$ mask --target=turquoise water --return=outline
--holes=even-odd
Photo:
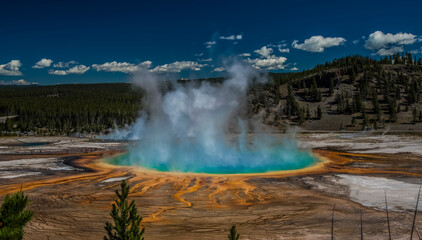
[[[292,170],[300,169],[314,165],[318,160],[308,151],[302,151],[297,148],[295,143],[285,142],[275,145],[241,149],[237,147],[222,145],[215,147],[205,148],[200,145],[190,144],[174,145],[170,148],[161,148],[159,144],[139,144],[131,149],[125,154],[107,159],[106,161],[111,164],[123,166],[137,166],[153,170],[168,172],[221,174],[260,173],[275,171]]]

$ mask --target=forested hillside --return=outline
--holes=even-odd
[[[6,86],[0,87],[0,116],[17,116],[13,118],[8,118],[2,124],[0,121],[0,132],[4,135],[19,132],[32,132],[37,134],[52,135],[92,132],[99,133],[115,126],[121,126],[132,123],[136,118],[142,106],[142,92],[131,87],[131,84],[121,83],[113,84],[88,84],[66,85],[44,86]]]
[[[311,70],[293,74],[272,74],[274,80],[272,85],[262,86],[258,88],[252,89],[251,100],[252,114],[264,111],[264,120],[267,124],[282,126],[294,124],[300,125],[304,128],[314,130],[355,130],[384,128],[388,125],[400,129],[412,129],[422,121],[421,103],[422,65],[421,59],[416,59],[410,53],[403,55],[396,55],[378,60],[359,56],[351,56],[335,60],[324,65],[319,65]]]
[[[422,101],[421,96],[422,74],[422,62],[410,54],[396,55],[377,60],[359,56],[350,56],[332,61],[307,71],[292,73],[269,73],[270,83],[254,85],[248,91],[248,116],[260,115],[264,123],[280,128],[296,124],[308,130],[347,130],[376,129],[394,126],[399,129],[408,130],[422,125]],[[126,83],[116,83],[112,84],[86,84],[43,86],[0,86],[0,135],[30,134],[49,135],[71,135],[77,133],[102,133],[115,126],[119,127],[133,123],[142,108],[142,91]],[[196,80],[220,83],[223,78]]]

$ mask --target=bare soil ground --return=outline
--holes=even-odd
[[[241,235],[240,239],[329,239],[331,235],[331,213],[335,204],[334,229],[336,239],[358,239],[360,235],[360,213],[363,212],[363,230],[365,239],[387,239],[387,229],[384,198],[384,189],[388,198],[393,239],[409,239],[417,190],[422,182],[422,153],[417,149],[421,144],[422,138],[414,135],[385,135],[365,133],[354,135],[343,133],[313,133],[298,135],[299,144],[305,148],[313,149],[314,153],[329,160],[318,166],[304,171],[285,172],[251,175],[220,175],[163,173],[127,167],[114,167],[100,162],[101,158],[124,151],[125,143],[102,142],[85,139],[55,137],[49,138],[0,138],[0,203],[4,196],[22,188],[32,199],[31,209],[35,212],[34,220],[27,225],[25,239],[103,239],[105,222],[111,220],[109,212],[121,179],[127,179],[132,187],[130,198],[134,199],[142,216],[147,239],[225,239],[232,224],[236,224]],[[422,227],[422,218],[418,217],[416,227]]]

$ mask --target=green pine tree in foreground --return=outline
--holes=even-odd
[[[25,196],[22,191],[20,191],[11,195],[7,194],[5,198],[3,203],[0,208],[0,239],[9,240],[19,240],[23,239],[24,232],[23,227],[33,218],[33,212],[26,209],[26,208],[30,202],[28,196]]]
[[[228,239],[231,240],[238,240],[240,236],[241,235],[237,233],[236,227],[237,226],[233,225],[230,230],[230,234],[228,235]]]
[[[104,236],[104,240],[142,240],[144,239],[143,235],[145,230],[145,228],[140,229],[140,224],[142,220],[142,216],[138,215],[136,206],[134,200],[132,200],[129,205],[127,198],[129,193],[130,187],[124,179],[121,184],[121,193],[116,190],[117,199],[115,201],[112,206],[112,210],[110,214],[114,221],[114,225],[109,222],[106,223],[105,228],[107,232],[107,236]]]

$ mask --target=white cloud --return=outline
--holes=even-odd
[[[375,53],[372,55],[388,56],[396,54],[394,53],[402,52],[404,51],[403,46],[393,46],[390,48],[382,48],[380,49]]]
[[[194,54],[194,56],[199,57],[203,56],[205,54],[203,53],[197,53],[199,54]]]
[[[290,49],[288,48],[282,48],[280,47],[278,48],[279,52],[284,53],[289,53],[290,51]]]
[[[419,48],[421,49],[415,49],[409,52],[412,54],[417,54],[422,53],[422,47]]]
[[[206,64],[199,64],[198,62],[188,61],[178,61],[171,63],[157,66],[149,71],[154,72],[175,72],[177,73],[182,71],[183,70],[190,70],[197,71],[201,70],[202,67],[206,66]]]
[[[53,64],[53,67],[56,68],[68,68],[72,65],[78,64],[77,63],[77,62],[72,60],[71,61],[65,62],[60,62]]]
[[[298,40],[294,40],[292,44],[292,47],[302,50],[310,52],[322,52],[327,48],[328,48],[341,45],[343,45],[346,41],[347,40],[341,37],[324,37],[320,35],[316,36],[312,36],[310,39],[305,39],[304,43],[300,44],[299,45]]]
[[[385,49],[391,47],[389,46],[398,45],[409,45],[415,43],[417,40],[417,36],[409,33],[399,33],[392,35],[394,34],[389,33],[385,34],[381,31],[377,31],[371,34],[370,34],[368,38],[365,43],[365,47],[368,49],[373,50]]]
[[[32,68],[43,68],[50,67],[51,63],[52,65],[53,60],[44,58],[43,58],[35,64]]]
[[[48,73],[52,75],[67,75],[66,71],[64,70],[49,70],[49,71]]]
[[[281,41],[280,43],[276,44],[271,43],[266,46],[270,47],[279,47],[283,48],[288,46],[288,43],[287,45],[286,40]]]
[[[299,69],[297,67],[293,67],[289,70],[293,71],[297,71]]]
[[[208,58],[206,59],[199,59],[199,61],[204,62],[211,62],[212,60],[212,58]]]
[[[39,83],[33,82],[31,83],[24,80],[24,79],[20,79],[18,80],[6,81],[2,80],[0,81],[0,85],[26,85],[37,84]]]
[[[0,65],[0,75],[15,76],[19,76],[23,74],[19,71],[19,69],[22,65],[20,61],[20,60],[12,60],[8,63]]]
[[[191,61],[177,61],[172,63],[161,65],[151,68],[152,62],[150,61],[145,61],[137,65],[131,63],[125,62],[118,62],[115,61],[111,62],[107,62],[103,64],[93,64],[91,67],[97,71],[116,72],[131,73],[142,70],[142,69],[146,69],[152,72],[179,72],[183,70],[191,70],[198,71],[207,64],[201,64],[197,62]],[[213,59],[202,59],[199,61],[207,62]]]
[[[114,61],[112,62],[107,62],[103,64],[93,64],[92,66],[96,71],[117,72],[130,73],[138,71],[142,69],[150,68],[150,67],[152,63],[151,61],[145,61],[137,65],[131,63],[125,62],[118,62]]]
[[[287,40],[284,40],[282,41],[278,44],[273,44],[271,43],[267,45],[267,47],[276,48],[278,48],[279,52],[284,53],[289,53],[290,51],[290,49],[286,46],[288,46],[287,43],[284,42]]]
[[[204,45],[207,47],[205,48],[210,48],[217,43],[215,42],[217,41],[207,41],[209,42],[205,42]]]
[[[287,61],[287,58],[283,57],[278,57],[274,55],[271,55],[266,58],[260,58],[252,59],[248,58],[246,61],[251,64],[254,68],[259,69],[273,70],[277,70],[284,69],[285,67],[284,63]]]
[[[398,52],[404,52],[403,45],[409,45],[414,44],[418,40],[417,36],[410,33],[403,33],[401,32],[396,34],[386,33],[386,34],[381,31],[377,31],[371,34],[370,34],[368,38],[365,42],[365,48],[375,51],[374,55],[380,55],[384,56],[388,55],[392,55]]]
[[[219,68],[215,68],[215,69],[211,71],[216,72],[220,72],[225,71],[225,68],[223,67],[217,67]]]
[[[276,45],[270,44],[269,45],[261,47],[261,48],[253,51],[260,56],[259,57],[259,58],[252,59],[250,58],[246,59],[246,62],[250,63],[253,67],[257,69],[268,70],[278,70],[283,69],[286,67],[284,64],[287,60],[288,59],[284,57],[280,57],[271,54],[275,51],[270,47],[266,47],[270,46],[282,48],[282,47],[286,45],[284,43]],[[278,51],[288,52],[291,50],[287,49],[289,50],[280,50]],[[244,56],[250,56],[250,53],[249,55],[245,54]]]
[[[82,74],[86,72],[91,68],[84,65],[78,65],[76,66],[75,66],[66,70],[54,70],[50,69],[48,73],[54,75],[60,75],[77,74]]]
[[[243,57],[249,57],[252,55],[249,53],[241,53],[243,54],[239,54],[238,56]]]
[[[262,57],[268,57],[273,53],[273,49],[272,48],[268,48],[265,46],[264,46],[261,48],[253,51],[258,54]]]
[[[82,74],[86,72],[91,68],[84,65],[78,65],[76,66],[75,66],[67,70],[67,73],[70,74]]]
[[[220,39],[225,40],[241,40],[243,39],[243,35],[241,34],[237,35],[223,36],[220,36]]]
[[[353,40],[352,43],[356,45],[357,44],[360,42],[360,39],[356,39],[358,40]]]

